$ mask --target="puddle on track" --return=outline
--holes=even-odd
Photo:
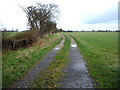
[[[61,48],[54,48],[54,50],[59,50]]]
[[[77,47],[77,44],[71,44],[72,47]]]
[[[64,44],[64,39],[63,39],[60,44],[59,44],[54,48],[53,49],[53,50],[57,50],[61,49],[61,48]]]

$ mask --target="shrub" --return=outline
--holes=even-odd
[[[31,30],[29,31],[15,35],[15,36],[8,38],[3,37],[2,40],[2,48],[6,48],[12,50],[14,50],[20,48],[25,47],[31,44],[36,41],[37,37],[39,34],[37,30]]]

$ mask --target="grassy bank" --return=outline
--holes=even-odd
[[[40,39],[30,47],[28,48],[23,48],[16,51],[11,51],[4,53],[3,52],[2,64],[3,68],[2,66],[3,72],[2,70],[3,87],[10,87],[13,83],[17,81],[25,75],[25,73],[27,73],[29,69],[30,69],[42,59],[44,55],[45,56],[54,46],[60,42],[62,38],[61,35],[57,34],[53,34],[55,35],[52,35],[43,39]]]
[[[75,32],[71,33],[66,33],[72,36],[78,44],[80,51],[84,57],[85,60],[87,60],[87,63],[89,71],[91,75],[95,80],[96,84],[95,86],[101,88],[117,88],[119,86],[118,81],[118,33],[116,32]]]
[[[57,83],[60,79],[60,78],[63,74],[62,75],[62,70],[66,67],[69,62],[68,58],[69,54],[70,43],[70,39],[66,36],[65,37],[65,42],[63,47],[55,58],[56,60],[52,62],[51,63],[51,64],[46,70],[42,71],[40,76],[34,83],[33,81],[33,86],[36,88],[55,88],[59,87],[58,83]]]

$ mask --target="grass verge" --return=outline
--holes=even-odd
[[[3,88],[7,88],[11,86],[14,83],[24,76],[29,70],[30,69],[42,59],[52,48],[56,46],[56,44],[58,44],[62,39],[61,35],[57,34],[53,34],[55,35],[52,35],[41,40],[37,40],[39,41],[36,43],[31,47],[27,48],[23,48],[16,51],[12,51],[5,53],[3,53],[2,62],[2,75],[3,77],[2,76],[3,83],[2,81]]]
[[[50,66],[45,70],[44,70],[40,73],[40,77],[35,81],[33,82],[32,86],[35,88],[56,88],[60,87],[58,83],[56,82],[60,81],[60,77],[64,74],[62,74],[62,70],[66,67],[69,62],[68,55],[69,57],[70,44],[70,40],[66,35],[65,37],[65,42],[63,47],[60,51],[56,57],[55,55],[55,59],[57,60],[51,62]]]
[[[66,33],[70,35],[71,35],[78,44],[80,51],[84,57],[84,58],[87,62],[88,68],[91,75],[95,80],[95,87],[100,88],[117,88],[119,87],[118,78],[118,48],[117,33],[101,32],[103,33],[95,32],[87,32],[89,33],[83,32],[75,33]]]

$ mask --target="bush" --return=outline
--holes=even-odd
[[[29,31],[15,35],[15,36],[8,38],[3,37],[2,40],[2,48],[6,48],[12,50],[14,50],[20,48],[25,47],[31,44],[36,41],[37,37],[39,34],[37,30],[31,30]]]

